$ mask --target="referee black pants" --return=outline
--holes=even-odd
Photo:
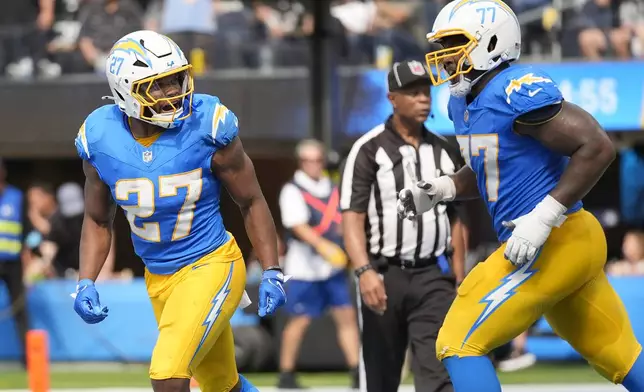
[[[361,368],[366,374],[366,389],[362,378],[360,390],[371,392],[397,392],[401,381],[401,372],[405,359],[407,347],[411,349],[411,368],[414,375],[415,392],[452,392],[453,388],[446,370],[441,362],[436,359],[435,345],[437,336],[446,314],[455,297],[455,284],[454,277],[443,273],[436,264],[428,267],[410,269],[397,266],[389,266],[383,273],[387,299],[387,311],[381,316],[373,312],[365,304],[360,304],[362,343],[362,359]]]

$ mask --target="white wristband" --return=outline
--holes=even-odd
[[[562,204],[550,195],[548,195],[535,207],[535,211],[542,220],[547,224],[554,227],[559,227],[566,219],[565,213],[568,210],[567,207]]]

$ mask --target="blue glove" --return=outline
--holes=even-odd
[[[101,306],[98,293],[92,280],[88,279],[83,279],[77,283],[76,293],[71,296],[75,298],[74,309],[79,316],[88,324],[95,324],[104,320],[108,314],[108,308]]]
[[[280,269],[271,269],[263,272],[259,288],[259,302],[258,313],[260,317],[273,314],[275,310],[286,303],[286,294],[282,284],[287,280]]]

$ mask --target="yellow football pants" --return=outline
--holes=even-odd
[[[203,391],[212,392],[227,392],[238,382],[238,378],[232,329],[229,321],[238,306],[244,292],[246,277],[244,260],[235,240],[231,238],[229,242],[192,264],[183,268],[172,275],[155,275],[146,271],[145,278],[148,292],[159,328],[159,335],[152,356],[149,374],[151,379],[160,380],[174,378],[190,378],[194,376]]]
[[[458,295],[451,307],[437,338],[437,355],[440,360],[452,356],[480,356],[509,341],[527,329],[544,314],[556,334],[568,341],[602,376],[615,383],[621,383],[642,350],[635,337],[624,306],[608,281],[603,269],[607,255],[606,241],[603,230],[592,214],[582,210],[570,215],[560,228],[554,228],[541,252],[535,260],[520,267],[514,267],[504,256],[505,244],[472,270],[458,289]]]

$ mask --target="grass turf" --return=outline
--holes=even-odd
[[[130,369],[115,371],[52,371],[51,376],[51,388],[131,387],[150,387],[146,367],[137,367]],[[562,363],[554,364],[542,363],[531,368],[521,371],[510,373],[503,373],[499,374],[502,384],[508,384],[583,383],[606,382],[587,365]],[[349,376],[342,373],[301,373],[300,380],[306,386],[342,386],[349,385]],[[24,371],[0,371],[0,389],[23,389],[27,387],[27,377]],[[277,380],[277,373],[257,373],[244,375],[257,386],[274,386]],[[408,379],[405,383],[410,383],[412,379]]]

